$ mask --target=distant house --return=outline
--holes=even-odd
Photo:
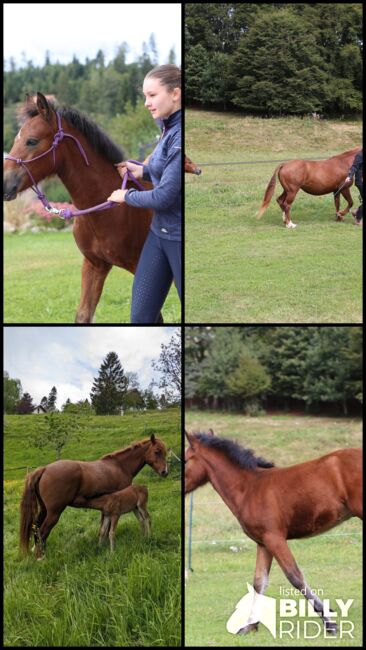
[[[42,405],[38,405],[33,408],[33,413],[36,414],[47,413],[47,411]]]

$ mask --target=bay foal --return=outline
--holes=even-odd
[[[151,525],[151,519],[147,510],[148,490],[146,486],[132,485],[124,489],[113,493],[90,499],[79,497],[76,502],[76,506],[100,510],[102,512],[99,536],[99,546],[103,539],[109,536],[111,553],[114,549],[115,543],[115,531],[120,516],[133,511],[141,526],[143,532],[147,537],[150,533]]]

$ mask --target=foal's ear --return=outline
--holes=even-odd
[[[152,433],[150,439],[153,444],[155,444],[156,440],[154,433],[153,435]]]
[[[215,435],[213,430],[211,427],[208,431],[208,435],[214,436]]]
[[[34,109],[36,105],[32,95],[28,93],[26,93],[26,107],[28,108],[32,108]]]
[[[38,92],[37,93],[37,106],[39,113],[46,121],[51,122],[52,118],[52,109],[49,104],[46,98],[42,93]]]
[[[194,437],[185,430],[185,432],[184,432],[187,439],[190,447],[193,449],[194,447]]]

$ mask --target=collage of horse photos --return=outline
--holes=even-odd
[[[362,518],[363,287],[362,281],[363,181],[362,120],[362,3],[121,3],[84,5],[37,4],[37,29],[33,29],[35,4],[4,3],[4,244],[3,305],[4,375],[3,647],[363,647]]]

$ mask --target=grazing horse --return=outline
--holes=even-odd
[[[196,175],[200,175],[202,172],[200,168],[186,155],[185,154],[184,163],[184,171],[187,173],[191,173]]]
[[[133,511],[141,526],[143,533],[148,536],[151,528],[151,519],[147,510],[148,490],[146,486],[131,485],[122,490],[91,499],[86,499],[81,497],[74,500],[74,504],[80,507],[96,509],[102,512],[99,536],[99,546],[104,538],[109,535],[111,553],[114,549],[115,531],[119,519],[121,515]]]
[[[352,183],[342,186],[356,154],[361,150],[360,146],[322,161],[294,160],[280,164],[276,169],[266,189],[262,204],[258,213],[259,218],[269,205],[274,192],[277,174],[283,189],[282,194],[276,199],[283,212],[283,222],[286,228],[296,228],[290,217],[290,208],[300,188],[310,195],[323,195],[333,192],[336,211],[336,220],[343,221],[343,217],[351,208],[353,203],[349,189]],[[348,206],[343,210],[339,211],[340,193],[346,199]]]
[[[255,592],[261,595],[265,591],[273,557],[275,558],[289,581],[297,589],[309,600],[314,601],[313,607],[323,620],[326,630],[334,633],[337,629],[336,623],[326,616],[323,603],[306,582],[287,544],[287,540],[309,537],[326,531],[354,516],[362,518],[362,449],[341,449],[310,461],[285,468],[279,468],[261,458],[255,456],[251,450],[240,447],[236,442],[214,436],[212,432],[204,434],[186,434],[189,444],[185,457],[185,494],[206,483],[210,482],[240,523],[244,532],[257,543],[257,558],[254,579]],[[255,599],[250,616],[238,633],[245,633],[258,629],[258,616],[255,611]]]
[[[131,485],[133,479],[147,463],[159,474],[165,478],[168,474],[166,458],[167,450],[163,442],[153,434],[149,437],[120,450],[110,453],[95,461],[88,462],[72,460],[60,460],[39,468],[27,476],[21,504],[20,545],[23,552],[28,553],[31,534],[34,533],[35,547],[35,556],[40,560],[44,555],[46,540],[66,506],[79,507],[77,498],[94,498],[107,493],[115,492]]]
[[[37,93],[37,103],[29,95],[21,114],[23,124],[15,139],[10,155],[17,160],[6,160],[4,166],[4,200],[13,200],[21,192],[32,186],[31,173],[36,183],[56,173],[67,189],[75,206],[82,210],[102,204],[113,191],[121,186],[121,180],[115,165],[124,159],[124,153],[94,123],[74,109],[66,108],[58,111],[61,118],[62,133],[58,128],[57,114],[53,106],[41,93]],[[134,273],[146,238],[149,232],[152,216],[151,210],[135,208],[123,203],[104,211],[74,217],[73,234],[77,245],[84,256],[82,271],[81,296],[75,319],[77,323],[91,323],[107,276],[113,265]],[[128,181],[127,189],[135,186]],[[146,188],[151,188],[151,184],[143,183]]]

